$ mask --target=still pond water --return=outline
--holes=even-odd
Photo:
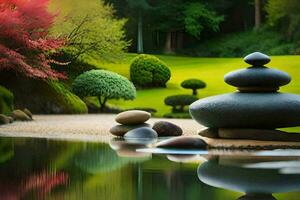
[[[136,148],[144,147],[134,144],[129,144],[123,141],[112,140],[108,143],[82,142],[76,142],[41,139],[13,138],[0,138],[0,199],[8,200],[23,199],[67,199],[140,200],[166,199],[175,200],[236,200],[243,196],[245,197],[240,199],[266,200],[270,199],[285,200],[300,200],[300,157],[283,156],[277,157],[271,156],[229,155],[171,155],[136,152]],[[246,191],[248,195],[244,196]]]

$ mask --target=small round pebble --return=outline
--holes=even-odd
[[[150,119],[151,115],[151,114],[145,111],[135,110],[129,110],[131,111],[126,111],[118,114],[115,119],[116,121],[117,122],[124,125],[130,125],[141,124],[145,122]]]
[[[185,149],[206,149],[207,147],[207,143],[203,140],[201,138],[195,137],[185,137],[181,136],[183,137],[178,137],[165,140],[158,143],[157,143],[156,147],[161,148],[168,148]]]
[[[164,121],[157,121],[159,122],[155,122],[152,128],[153,129],[156,131],[159,137],[172,136],[178,136],[182,135],[183,132],[181,128],[178,126],[170,122]]]
[[[128,131],[124,136],[124,138],[129,139],[146,139],[157,138],[158,134],[157,136],[156,130],[155,132],[153,129],[146,127],[140,127],[142,128],[138,128]]]

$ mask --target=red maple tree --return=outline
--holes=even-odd
[[[63,79],[67,77],[63,74],[51,69],[50,63],[55,61],[50,58],[49,54],[58,49],[64,45],[64,39],[61,39],[49,37],[49,29],[54,21],[55,15],[50,13],[47,9],[48,4],[48,0],[0,0],[0,70],[6,70],[18,72],[30,77],[44,79],[48,78],[59,79]]]

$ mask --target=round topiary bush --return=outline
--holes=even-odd
[[[126,78],[116,73],[104,70],[90,70],[78,76],[74,81],[72,85],[73,87],[73,92],[79,96],[84,97],[91,97],[93,96],[98,97],[99,102],[101,111],[104,111],[105,106],[107,99],[119,99],[121,98],[125,100],[133,100],[136,96],[136,90],[133,84]]]
[[[195,96],[191,95],[172,95],[174,96],[170,96],[166,97],[164,101],[166,105],[172,106],[172,112],[176,113],[177,112],[184,112],[184,107],[191,104],[199,99]]]
[[[165,87],[168,80],[170,79],[171,75],[170,69],[168,68],[166,64],[156,57],[151,55],[149,55],[141,54],[133,59],[133,60],[130,67],[130,76],[131,80],[136,86],[141,87]]]
[[[198,79],[186,79],[188,80],[184,80],[181,84],[182,87],[188,89],[192,89],[193,93],[191,94],[196,95],[197,95],[197,90],[203,88],[207,87],[206,86],[206,83]]]

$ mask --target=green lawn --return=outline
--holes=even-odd
[[[206,82],[207,86],[205,89],[199,90],[199,98],[235,91],[235,88],[224,83],[223,78],[225,74],[233,70],[249,66],[240,58],[208,58],[186,57],[174,56],[156,55],[162,60],[167,63],[171,70],[172,76],[167,85],[167,88],[152,89],[138,90],[137,94],[137,98],[133,101],[112,100],[108,103],[124,108],[141,107],[151,107],[158,110],[157,116],[161,116],[166,113],[170,112],[170,107],[164,106],[164,98],[169,95],[182,94],[191,94],[191,91],[180,87],[180,83],[184,80],[190,78],[198,78]],[[296,93],[300,94],[300,56],[274,56],[269,66],[288,72],[292,76],[293,80],[289,85],[282,88],[281,91],[286,92]],[[126,58],[122,63],[116,64],[97,64],[104,68],[121,74],[129,78],[129,69],[130,63],[135,54],[128,54]]]

